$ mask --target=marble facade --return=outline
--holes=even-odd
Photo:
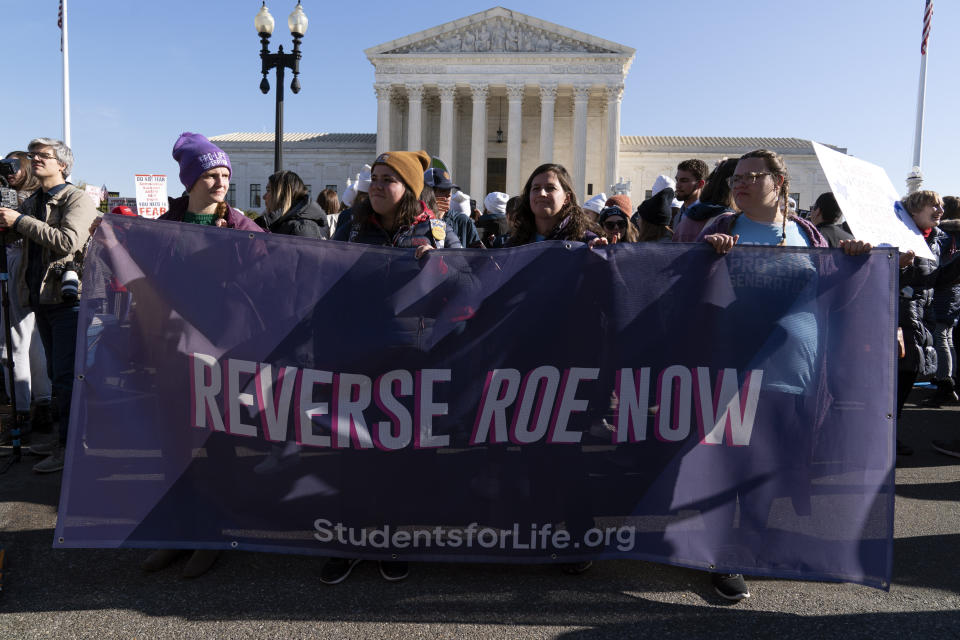
[[[674,175],[678,161],[696,156],[710,163],[763,145],[785,155],[802,208],[828,187],[809,141],[790,138],[673,138],[621,136],[620,119],[624,82],[635,55],[635,49],[503,8],[497,7],[365,50],[374,70],[374,92],[377,103],[377,134],[285,134],[285,167],[299,172],[314,193],[331,184],[341,189],[362,165],[386,149],[424,149],[446,162],[460,188],[479,200],[492,189],[518,194],[531,170],[543,162],[557,162],[569,168],[580,201],[620,183],[629,183],[637,203],[659,173]],[[264,184],[272,168],[272,134],[234,134],[213,137],[233,158],[237,205],[253,209],[252,185]]]

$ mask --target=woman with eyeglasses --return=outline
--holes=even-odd
[[[745,544],[751,530],[764,531],[773,501],[786,491],[800,512],[810,496],[794,495],[803,483],[813,444],[820,383],[824,374],[822,359],[824,338],[815,311],[819,275],[811,255],[797,251],[780,259],[767,255],[726,261],[733,298],[717,318],[720,328],[713,329],[724,335],[721,358],[740,371],[763,369],[764,402],[758,410],[757,424],[771,425],[770,429],[755,430],[749,453],[723,452],[713,463],[725,469],[738,486],[739,525],[734,528],[734,502],[703,514],[720,537],[729,536],[730,544]],[[774,152],[761,149],[742,155],[728,181],[740,212],[722,214],[705,227],[699,238],[713,246],[718,254],[727,254],[737,245],[761,245],[781,247],[828,247],[827,242],[812,224],[788,211],[789,178],[783,159]],[[731,601],[750,596],[742,574],[710,573],[716,593]],[[854,240],[840,243],[847,255],[867,253],[872,245]],[[780,318],[772,330],[764,316]],[[758,268],[765,268],[763,279],[754,277]],[[787,450],[795,453],[788,459],[784,457]],[[749,455],[749,460],[740,460],[739,455]],[[753,313],[757,309],[765,309],[763,314]]]

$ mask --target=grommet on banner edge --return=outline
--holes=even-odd
[[[232,548],[236,549],[238,546],[238,542],[236,541],[231,541],[230,544],[231,548]]]
[[[82,374],[78,374],[77,377],[78,380],[84,380],[85,378],[84,374],[80,373]]]
[[[557,555],[554,553],[555,554],[551,554],[550,557],[552,560],[556,560],[557,559]]]
[[[249,239],[254,239],[255,235],[253,233],[249,233],[248,235]]]
[[[64,537],[59,537],[58,539],[58,543],[61,544],[63,544],[65,541]]]
[[[391,554],[391,559],[394,560],[398,560],[398,556],[399,557],[396,553],[392,553],[394,554]]]

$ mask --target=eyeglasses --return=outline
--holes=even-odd
[[[614,221],[608,220],[603,223],[604,229],[611,231],[621,230],[625,230],[627,227],[627,222],[623,220],[618,221]]]
[[[755,183],[764,176],[774,175],[769,172],[752,172],[745,174],[735,174],[726,179],[728,184],[731,188],[741,185],[741,184],[750,185]]]
[[[57,157],[53,154],[34,152],[30,152],[26,154],[28,158],[32,160],[37,159],[44,161],[54,159]]]

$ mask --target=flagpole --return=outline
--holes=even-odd
[[[926,0],[924,9],[923,30],[921,49],[921,63],[918,96],[917,112],[912,169],[907,178],[908,193],[913,193],[921,188],[923,180],[921,169],[922,141],[925,104],[925,96],[927,57],[927,48],[931,27],[933,7],[932,0]]]
[[[62,53],[63,75],[63,142],[71,148],[70,103],[69,72],[68,37],[68,21],[67,0],[61,0],[62,14],[61,18],[62,22]]]

